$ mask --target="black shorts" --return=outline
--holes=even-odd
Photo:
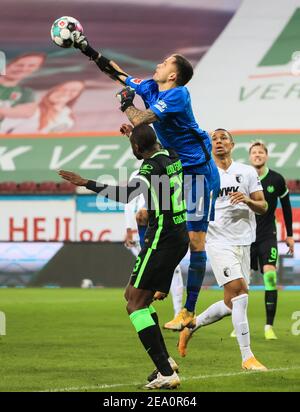
[[[188,249],[188,243],[178,246],[174,246],[174,248],[156,249],[152,249],[149,247],[143,247],[137,258],[130,280],[130,284],[136,288],[155,291],[160,291],[166,293],[170,292],[169,291],[175,269],[186,254]]]
[[[271,265],[276,267],[277,263],[278,256],[277,239],[271,238],[260,242],[256,242],[251,245],[251,269],[255,270],[259,270],[258,263],[262,274],[263,272],[263,265]]]

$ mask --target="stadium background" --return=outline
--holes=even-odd
[[[151,0],[87,0],[83,2],[78,0],[1,0],[0,29],[1,35],[0,72],[4,75],[5,64],[28,52],[43,52],[47,57],[43,66],[31,76],[27,76],[9,97],[0,94],[0,109],[17,103],[24,89],[39,103],[53,87],[71,81],[84,83],[84,89],[66,115],[67,122],[55,121],[47,132],[38,129],[32,118],[0,118],[0,335],[5,333],[2,315],[6,315],[6,336],[0,337],[1,369],[0,391],[137,391],[152,368],[128,323],[124,308],[123,290],[134,260],[131,254],[123,245],[125,227],[122,207],[61,182],[55,170],[62,167],[92,178],[105,175],[107,180],[125,181],[138,164],[131,154],[127,141],[117,132],[125,117],[118,109],[115,93],[120,89],[77,51],[60,49],[51,43],[49,32],[51,24],[58,16],[72,15],[81,21],[92,44],[110,58],[115,59],[129,72],[138,77],[150,76],[156,64],[172,51],[187,55],[195,67],[195,77],[189,86],[198,122],[207,130],[224,127],[232,131],[236,141],[234,159],[247,162],[247,146],[255,138],[266,140],[270,154],[270,166],[284,175],[288,181],[293,208],[296,246],[294,258],[286,256],[285,233],[280,206],[277,216],[280,253],[279,270],[280,297],[276,325],[279,341],[266,343],[263,337],[264,312],[262,291],[251,291],[249,314],[252,348],[269,369],[269,373],[261,375],[241,372],[237,344],[229,336],[232,326],[229,318],[206,329],[194,338],[187,358],[181,360],[176,354],[177,334],[164,332],[167,346],[180,364],[182,384],[178,391],[299,391],[299,341],[300,229],[300,129],[299,118],[300,64],[298,58],[300,31],[300,0]],[[202,292],[197,308],[199,312],[223,297],[209,268],[204,284],[210,288]],[[157,304],[161,324],[169,320],[172,313],[171,298]],[[86,290],[78,289],[83,278],[90,278],[98,288]],[[252,279],[254,288],[263,289],[261,275],[255,274]],[[181,266],[186,273],[187,257]]]
[[[31,51],[46,53],[46,60],[40,69],[23,80],[19,87],[31,90],[35,102],[40,102],[52,87],[71,81],[84,82],[84,89],[70,110],[71,121],[63,125],[58,121],[46,132],[38,129],[31,118],[2,118],[0,125],[0,249],[0,284],[13,286],[34,285],[79,286],[81,278],[88,277],[101,286],[123,286],[133,262],[131,254],[122,247],[125,229],[122,205],[117,205],[61,182],[56,172],[59,168],[70,169],[92,179],[104,174],[106,179],[124,182],[139,164],[133,156],[127,142],[118,131],[120,125],[125,119],[114,96],[119,87],[108,79],[90,62],[74,49],[60,49],[51,43],[49,33],[51,22],[58,17],[56,3],[52,1],[4,1],[0,19],[2,31],[3,48],[8,64],[12,59]],[[82,23],[92,44],[110,58],[115,59],[130,73],[142,78],[150,76],[156,64],[172,51],[186,55],[195,67],[195,76],[190,86],[195,111],[202,127],[210,131],[220,126],[233,131],[236,140],[235,159],[247,162],[247,147],[253,138],[262,138],[268,145],[270,153],[270,165],[283,174],[289,181],[294,217],[295,240],[300,241],[300,200],[299,196],[300,138],[298,121],[299,77],[293,74],[294,55],[300,33],[300,8],[297,0],[289,0],[283,11],[279,0],[272,7],[272,14],[264,13],[269,8],[270,0],[258,6],[258,1],[232,1],[222,2],[188,1],[183,3],[176,1],[146,3],[131,0],[127,2],[86,1],[84,7],[77,1],[61,1],[59,13],[76,16]],[[294,259],[282,257],[279,271],[281,285],[300,285],[300,248],[297,244]],[[16,90],[5,100],[0,100],[0,107],[17,106],[20,92]],[[282,241],[286,238],[280,207],[277,212],[278,226],[278,240]],[[15,15],[15,8],[22,5],[22,18],[32,22],[24,27]],[[84,253],[85,259],[72,264],[79,250]],[[207,286],[215,283],[211,272],[206,279]],[[262,278],[256,275],[253,282],[261,284]],[[287,249],[282,243],[279,250],[283,255]],[[102,261],[99,266],[99,256],[110,256]],[[85,242],[80,245],[66,242]],[[119,259],[110,259],[116,253]]]

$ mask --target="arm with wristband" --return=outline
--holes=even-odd
[[[130,76],[124,71],[113,61],[108,59],[99,52],[95,50],[90,46],[86,37],[78,31],[74,31],[74,47],[79,49],[82,53],[94,61],[101,71],[107,75],[112,79],[119,82],[123,85],[126,86],[126,79]],[[133,100],[135,96],[135,91],[129,85],[119,92],[117,96],[121,104],[120,110],[126,114],[131,123],[135,126],[143,123],[148,124],[152,123],[158,119],[154,112],[150,109],[143,111],[136,108],[133,103]]]
[[[78,31],[74,31],[74,47],[78,49],[91,60],[93,60],[102,72],[106,74],[112,79],[119,82],[123,85],[126,85],[126,79],[129,75],[122,70],[116,63],[108,59],[99,52],[92,48],[89,44],[87,38],[83,34]]]

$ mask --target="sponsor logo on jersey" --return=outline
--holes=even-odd
[[[138,78],[135,78],[130,81],[135,84],[140,84],[143,80]]]
[[[236,175],[236,180],[238,183],[242,183],[243,181],[243,177],[240,173],[239,175]]]
[[[151,174],[151,172],[153,168],[153,166],[149,164],[145,164],[141,166],[139,173],[141,174],[148,175],[146,174]]]
[[[231,273],[231,271],[229,267],[225,267],[223,270],[223,273],[225,277],[229,277]]]
[[[274,193],[275,189],[273,185],[267,187],[267,191],[270,193]]]
[[[152,170],[153,168],[153,166],[149,164],[145,164],[141,166],[140,170]]]
[[[179,160],[175,162],[170,165],[169,164],[166,168],[167,170],[167,174],[170,175],[182,170],[182,165],[180,160]]]
[[[238,192],[239,186],[232,186],[230,187],[225,187],[221,188],[219,193],[219,197],[227,196],[230,194],[228,193],[234,192]]]
[[[160,100],[153,106],[155,107],[161,112],[162,112],[167,108],[167,104],[164,101]]]

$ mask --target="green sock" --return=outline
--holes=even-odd
[[[161,344],[160,339],[160,330],[158,325],[154,321],[151,316],[149,308],[146,308],[135,311],[129,317],[138,334],[141,341],[146,351],[159,371],[163,376],[170,376],[174,373],[168,361],[168,358]]]
[[[264,273],[265,295],[266,322],[267,325],[273,325],[276,313],[277,303],[278,298],[277,283],[277,276],[276,271],[269,271]]]

